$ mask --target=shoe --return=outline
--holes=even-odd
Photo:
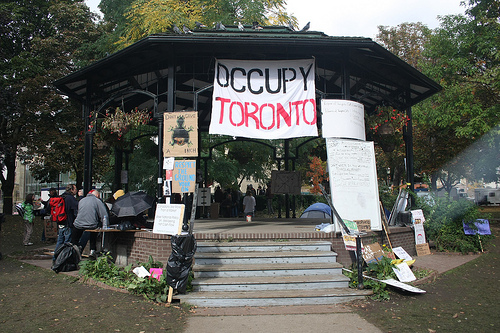
[[[97,254],[95,250],[91,250],[89,255],[89,259],[94,260],[98,259],[97,258]]]
[[[25,245],[26,246],[30,246],[34,244],[30,242],[23,245]]]

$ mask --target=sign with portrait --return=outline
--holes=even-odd
[[[185,112],[164,112],[164,128],[163,151],[163,155],[166,157],[183,157],[198,156],[198,113],[195,111]]]

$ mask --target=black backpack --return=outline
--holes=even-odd
[[[77,246],[68,242],[65,243],[57,249],[54,255],[55,259],[54,263],[51,269],[57,273],[61,272],[65,272],[78,270],[78,263],[80,262],[81,258],[80,252]]]

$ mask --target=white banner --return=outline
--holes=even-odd
[[[215,66],[212,113],[209,133],[253,138],[274,139],[313,136],[318,136],[315,93],[315,74],[314,59],[299,60],[262,61],[244,60],[217,60]]]

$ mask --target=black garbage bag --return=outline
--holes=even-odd
[[[65,272],[78,270],[78,265],[81,259],[80,251],[77,246],[71,243],[67,242],[58,248],[54,255],[55,259],[54,263],[51,269],[57,273],[61,272]]]
[[[177,292],[182,294],[186,292],[189,274],[192,264],[194,255],[196,251],[196,241],[193,235],[176,235],[171,237],[171,243],[172,251],[167,264],[167,284],[177,291]]]

